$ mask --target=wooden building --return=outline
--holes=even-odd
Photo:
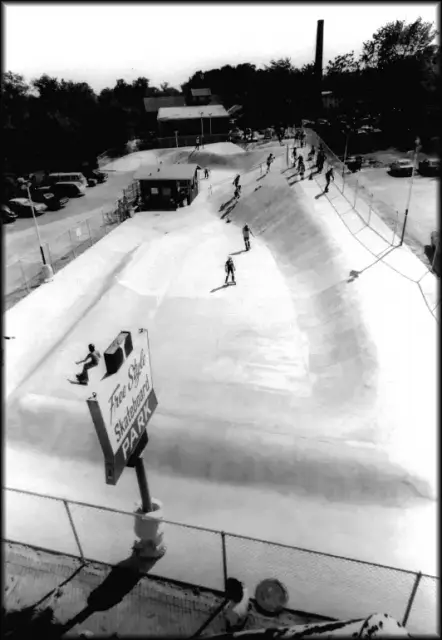
[[[229,125],[230,115],[222,105],[200,105],[202,106],[169,107],[159,109],[158,114],[158,128],[160,137],[177,136],[198,136],[201,138],[205,136],[209,137],[218,134],[228,134],[230,123]]]
[[[190,205],[198,194],[199,190],[198,176],[197,172],[200,167],[196,164],[160,164],[142,166],[135,175],[135,179],[139,181],[141,201],[144,209],[151,210],[170,210],[176,209],[180,206]]]

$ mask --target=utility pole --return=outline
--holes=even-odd
[[[200,112],[201,114],[201,145],[203,146],[204,131],[203,130],[203,118],[204,112]]]
[[[415,172],[416,167],[417,157],[421,147],[421,141],[418,136],[415,141],[415,148],[413,156],[413,165],[408,196],[407,201],[407,205],[406,205],[404,222],[401,237],[400,246],[403,244],[410,205],[412,193],[413,184]]]

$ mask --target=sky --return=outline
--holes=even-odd
[[[324,66],[336,56],[353,50],[360,54],[363,42],[371,38],[374,32],[388,22],[399,19],[410,23],[420,16],[425,20],[438,24],[437,2],[383,4],[379,3],[258,3],[156,3],[122,4],[62,3],[58,4],[3,2],[4,70],[22,74],[28,81],[43,74],[71,80],[88,82],[95,91],[114,85],[118,77],[130,82],[141,76],[147,77],[155,87],[164,81],[177,88],[196,71],[249,62],[260,67],[274,59],[289,57],[294,65],[299,67],[314,60],[317,20],[324,19]]]

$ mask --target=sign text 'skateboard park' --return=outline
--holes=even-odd
[[[146,427],[158,403],[153,387],[152,380],[148,335],[146,329],[141,329],[137,332],[121,331],[105,352],[106,374],[97,386],[97,390],[87,402],[104,454],[106,483],[115,485],[126,466],[133,466],[134,460],[141,453],[148,441]]]

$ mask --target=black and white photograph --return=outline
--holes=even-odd
[[[438,444],[440,275],[439,201],[441,96],[439,2],[258,3],[226,2],[54,3],[2,2],[3,48],[2,85],[3,376],[4,414],[3,470],[5,587],[2,621],[5,638],[124,637],[184,638],[399,637],[439,636]]]

